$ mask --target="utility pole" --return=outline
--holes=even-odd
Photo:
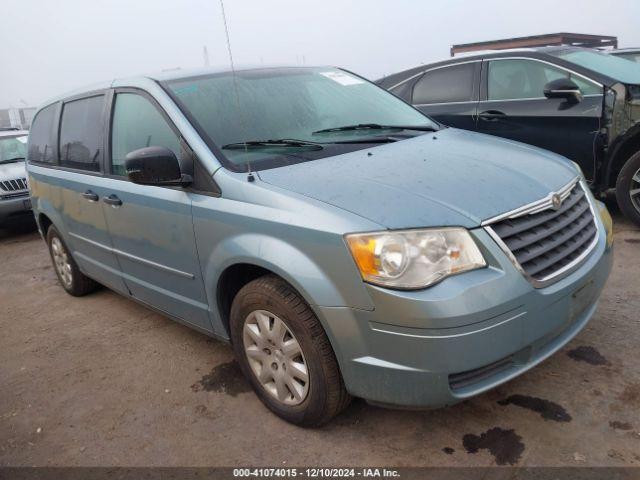
[[[203,48],[203,56],[204,66],[209,68],[210,64],[208,50],[206,45],[204,45]]]

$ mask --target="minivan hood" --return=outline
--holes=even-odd
[[[258,172],[260,179],[270,184],[313,198],[359,215],[390,229],[456,225],[471,228],[479,225],[482,221],[538,200],[559,189],[577,176],[576,170],[565,158],[538,148],[492,136],[449,128],[440,131],[397,142],[317,160]]]

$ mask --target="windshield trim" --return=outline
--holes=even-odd
[[[437,121],[417,108],[412,104],[397,96],[392,93],[387,89],[378,85],[377,83],[366,78],[354,72],[347,69],[336,67],[332,67],[337,69],[348,73],[355,76],[364,81],[382,90],[386,93],[392,96],[406,105],[410,107],[431,122],[439,129],[446,127],[447,126]]]
[[[153,80],[174,103],[207,146],[223,168],[236,173],[246,173],[253,169],[249,163],[244,167],[233,162],[226,156],[221,147],[217,145],[185,105],[170,88],[170,84],[200,79],[232,74],[231,71],[197,74],[192,76],[175,78],[163,80]],[[428,121],[433,123],[437,128],[441,129],[445,126],[438,122],[409,103],[399,98],[370,80],[346,69],[335,67],[326,67],[337,69],[353,75],[366,82],[378,88],[398,101],[403,103],[420,114]],[[284,70],[288,69],[295,70],[311,70],[318,67],[301,67],[297,66],[289,67],[285,66],[283,67],[269,67],[249,69],[246,71],[254,71],[274,69],[275,70]],[[264,170],[274,168],[281,166],[277,160],[267,158],[261,162],[261,166],[260,170]],[[301,163],[314,160],[302,160],[298,163]]]
[[[154,80],[174,103],[206,145],[221,165],[224,168],[237,173],[248,172],[248,169],[242,169],[237,165],[230,161],[223,152],[211,138],[185,105],[174,93],[169,87],[170,82],[177,80],[165,81]],[[187,77],[183,80],[190,80],[204,77],[207,75],[197,75],[193,77]]]

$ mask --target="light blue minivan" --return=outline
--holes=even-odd
[[[449,405],[495,387],[536,365],[571,340],[591,318],[612,265],[612,221],[605,207],[593,197],[578,167],[564,158],[540,149],[490,136],[443,127],[389,93],[353,73],[330,67],[279,67],[222,71],[178,72],[110,82],[47,102],[37,113],[28,140],[28,174],[34,212],[62,287],[76,297],[91,292],[99,283],[187,325],[232,344],[242,370],[265,406],[286,420],[304,426],[320,425],[338,414],[354,395],[376,404],[404,407],[433,407]]]

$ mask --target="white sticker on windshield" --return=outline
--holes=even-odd
[[[23,136],[15,138],[20,142],[24,144],[26,144],[28,139],[28,137],[26,136]]]
[[[361,79],[347,74],[343,72],[335,71],[328,71],[326,72],[320,72],[320,74],[342,85],[346,86],[360,84],[365,83]]]

